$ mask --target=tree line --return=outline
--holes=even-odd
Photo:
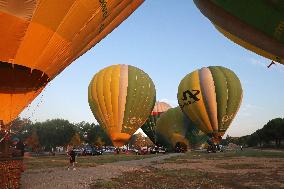
[[[65,147],[69,145],[78,146],[82,144],[88,144],[96,146],[112,145],[111,141],[105,132],[98,124],[92,123],[83,122],[77,123],[71,123],[67,120],[61,119],[57,119],[47,120],[43,122],[36,122],[34,123],[29,120],[23,119],[16,119],[12,125],[12,130],[14,134],[12,137],[12,140],[16,137],[21,140],[34,151],[40,150],[49,151],[59,146]]]
[[[223,140],[223,144],[234,143],[240,145],[251,147],[283,147],[284,145],[284,118],[276,118],[267,122],[263,127],[263,128],[257,130],[253,133],[252,134],[240,137],[233,137],[227,136],[227,138]]]

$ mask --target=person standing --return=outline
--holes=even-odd
[[[76,154],[74,150],[74,148],[73,148],[69,151],[68,156],[69,154],[69,158],[70,164],[69,162],[68,170],[70,170],[70,166],[72,166],[74,171],[75,170],[76,170],[75,166]]]
[[[25,148],[25,144],[21,141],[23,140],[18,140],[17,144],[16,145],[16,149],[19,150],[21,158],[22,157],[24,156]]]

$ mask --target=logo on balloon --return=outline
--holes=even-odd
[[[229,121],[233,119],[234,115],[235,114],[230,114],[232,115],[224,115],[222,118],[222,124],[224,124]]]
[[[199,93],[200,95],[200,90],[187,90],[183,92],[182,97],[183,97],[182,100],[185,101],[183,105],[181,105],[181,109],[182,108],[187,105],[192,104],[200,100],[198,97]]]
[[[143,124],[143,122],[141,118],[139,118],[133,117],[129,119],[129,122],[131,125],[136,124]]]

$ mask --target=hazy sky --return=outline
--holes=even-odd
[[[234,71],[240,78],[243,89],[243,101],[240,109],[227,134],[234,136],[239,136],[250,134],[260,128],[271,119],[278,117],[283,117],[284,107],[284,66],[279,64],[272,66],[269,70],[266,66],[270,64],[270,60],[261,57],[233,43],[220,34],[213,26],[206,17],[201,14],[192,1],[184,0],[179,1],[169,0],[147,0],[129,18],[98,44],[68,67],[52,81],[30,106],[23,112],[22,117],[29,117],[34,121],[45,121],[46,119],[59,118],[67,119],[72,122],[96,122],[88,105],[87,92],[89,83],[95,73],[111,64],[129,64],[144,70],[151,77],[155,84],[157,93],[157,100],[168,101],[173,107],[178,105],[176,100],[177,90],[180,80],[187,74],[199,68],[211,65],[221,65]]]

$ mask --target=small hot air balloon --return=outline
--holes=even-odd
[[[218,143],[231,123],[239,108],[242,100],[242,89],[240,81],[234,72],[226,68],[219,66],[210,66],[192,72],[183,78],[179,85],[177,98],[178,98],[179,105],[184,113],[192,120],[197,127],[213,139],[215,143]]]
[[[192,121],[188,119],[186,115],[181,111],[180,107],[176,107],[170,109],[163,113],[157,121],[156,132],[158,137],[158,141],[162,146],[164,142],[166,145],[170,144],[171,148],[175,148],[175,149],[180,146],[184,146],[185,150],[189,147],[193,148],[194,147],[199,144],[206,142],[207,138],[205,134],[202,135],[199,129],[198,130]]]
[[[172,107],[168,104],[164,102],[159,102],[158,100],[155,104],[154,108],[151,113],[151,114],[141,128],[143,131],[150,139],[155,145],[156,143],[156,132],[155,134],[156,127],[156,123],[162,113],[166,111]]]
[[[41,92],[48,82],[54,78],[70,64],[76,59],[95,45],[115,28],[131,14],[144,0],[117,0],[113,1],[101,0],[70,0],[62,2],[51,0],[0,0],[0,23],[1,27],[0,34],[0,129],[8,130],[10,122],[17,117],[20,112]]]
[[[258,54],[275,61],[284,64],[284,2],[279,0],[236,0],[238,1],[230,0],[193,0],[199,9],[215,26],[221,33],[234,42]]]
[[[156,91],[152,80],[145,72],[135,67],[128,65],[114,65],[103,69],[96,74],[95,75],[89,85],[88,93],[89,105],[96,119],[108,134],[114,145],[118,147],[126,144],[134,132],[144,124],[151,112],[154,106],[156,99]]]

